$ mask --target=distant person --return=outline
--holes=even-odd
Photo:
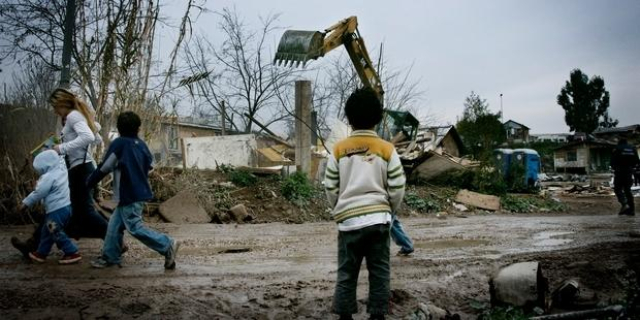
[[[628,144],[626,139],[623,138],[619,140],[618,144],[613,152],[611,160],[611,166],[614,171],[614,191],[621,206],[619,213],[621,215],[635,215],[634,199],[631,190],[633,183],[634,168],[640,164],[640,160],[635,147]]]
[[[640,186],[640,164],[639,164],[635,166],[634,171],[634,185],[636,186]]]
[[[90,174],[95,170],[95,164],[91,152],[92,146],[102,142],[99,133],[100,125],[94,120],[95,115],[92,108],[67,89],[58,88],[49,96],[49,101],[55,113],[59,116],[63,126],[60,136],[62,143],[54,146],[54,150],[63,156],[68,170],[68,177],[71,203],[73,214],[71,219],[66,227],[65,231],[69,237],[77,239],[82,238],[105,238],[108,222],[106,218],[98,213],[94,207],[93,193],[91,189],[87,188],[85,183]],[[42,233],[43,224],[40,224],[30,239],[22,241],[15,237],[11,239],[12,245],[26,256],[29,252],[33,251],[39,242],[39,237]]]
[[[58,262],[62,264],[72,264],[78,262],[82,259],[77,247],[65,233],[64,229],[70,220],[72,214],[69,188],[68,183],[67,171],[58,154],[52,150],[47,150],[40,153],[34,158],[33,167],[40,176],[35,189],[21,202],[20,211],[32,206],[43,199],[46,216],[43,223],[44,227],[40,229],[41,233],[37,249],[27,254],[33,262],[44,263],[54,243],[65,254]]]
[[[147,175],[152,168],[152,156],[147,146],[138,136],[141,120],[135,112],[122,112],[117,119],[117,128],[120,136],[113,140],[97,170],[92,173],[87,182],[87,187],[92,188],[109,173],[114,172],[113,189],[114,194],[113,199],[117,202],[117,206],[109,221],[107,233],[102,251],[102,255],[90,264],[95,268],[104,268],[115,265],[120,265],[123,245],[123,233],[125,229],[135,238],[147,246],[165,257],[164,269],[175,269],[175,258],[179,247],[179,243],[165,234],[150,229],[145,226],[142,219],[142,212],[145,202],[153,198]]]
[[[352,319],[352,314],[357,313],[356,293],[358,277],[363,258],[365,259],[369,275],[369,297],[366,309],[373,319],[384,319],[388,311],[390,295],[390,231],[393,215],[401,205],[405,188],[405,178],[402,165],[393,145],[378,137],[373,129],[382,120],[383,108],[376,94],[372,89],[365,88],[354,91],[348,99],[345,106],[345,113],[350,124],[354,130],[349,137],[337,143],[327,165],[324,183],[333,218],[338,224],[338,265],[337,280],[333,304],[333,312],[340,315],[340,319]]]

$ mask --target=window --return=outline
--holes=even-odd
[[[568,151],[567,154],[567,161],[577,161],[577,151],[573,150],[574,151]]]
[[[177,127],[175,126],[169,126],[168,129],[168,149],[171,150],[178,150],[178,136]]]

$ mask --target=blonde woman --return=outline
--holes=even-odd
[[[68,173],[72,213],[71,219],[64,231],[72,238],[104,238],[108,227],[108,221],[95,210],[92,194],[92,190],[86,187],[86,182],[88,178],[95,169],[95,162],[91,153],[91,145],[100,141],[98,132],[99,126],[94,120],[94,112],[87,104],[70,91],[59,87],[50,96],[49,100],[55,112],[61,119],[63,126],[61,134],[61,144],[54,146],[54,150],[64,158],[68,169]],[[33,237],[24,243],[12,237],[12,244],[24,254],[34,250],[30,247],[38,243],[39,233],[37,229]]]

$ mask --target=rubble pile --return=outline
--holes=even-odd
[[[449,171],[456,170],[463,170],[474,167],[479,167],[480,161],[474,161],[456,156],[458,150],[450,147],[448,150],[445,140],[452,127],[420,127],[414,138],[410,139],[406,134],[400,132],[393,137],[390,142],[394,144],[404,166],[407,172],[424,180],[429,180]]]

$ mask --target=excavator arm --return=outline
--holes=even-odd
[[[374,68],[363,40],[357,28],[357,19],[354,15],[339,22],[328,28],[323,32],[311,31],[289,30],[284,33],[279,44],[275,59],[275,63],[293,66],[305,65],[309,60],[314,60],[343,45],[347,51],[356,71],[364,86],[372,88],[378,95],[380,101],[383,101],[383,91],[380,79]]]
[[[300,66],[300,63],[304,67],[308,61],[318,59],[334,49],[344,45],[360,79],[364,86],[371,88],[376,92],[380,101],[384,103],[384,93],[380,78],[374,67],[363,40],[359,33],[357,19],[354,15],[333,25],[322,32],[316,31],[286,30],[279,43],[274,62],[279,65]],[[378,133],[384,138],[388,140],[399,132],[403,132],[408,138],[412,139],[416,137],[419,122],[414,116],[407,112],[385,110],[385,114],[382,122],[378,127]]]

